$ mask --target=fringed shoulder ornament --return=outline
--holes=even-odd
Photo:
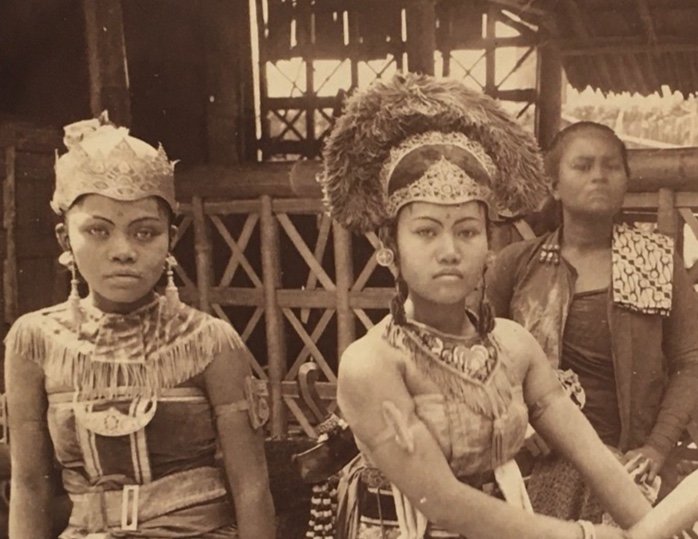
[[[158,296],[152,303],[126,315],[104,313],[88,305],[87,300],[82,301],[84,318],[79,328],[75,328],[66,303],[24,315],[14,323],[5,340],[6,349],[41,366],[51,387],[75,389],[80,401],[107,398],[157,398],[160,389],[175,387],[203,371],[216,355],[227,348],[238,349],[245,346],[230,324],[181,303],[173,313],[164,307],[164,298]]]
[[[402,325],[396,324],[391,318],[386,328],[385,337],[390,345],[407,353],[422,373],[437,385],[447,401],[461,403],[475,413],[492,420],[491,446],[492,466],[496,467],[504,462],[505,425],[510,406],[513,400],[513,382],[510,378],[506,363],[502,361],[497,345],[489,335],[477,343],[468,342],[457,337],[437,334],[430,328],[413,323]]]
[[[501,361],[498,350],[491,337],[476,343],[440,335],[426,327],[412,323],[400,325],[390,320],[385,331],[385,338],[390,345],[407,353],[414,361],[416,365],[429,379],[433,380],[446,397],[463,402],[475,412],[490,418],[498,417],[507,411],[512,399],[512,383],[509,378],[505,364]]]

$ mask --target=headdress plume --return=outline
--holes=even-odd
[[[544,173],[538,147],[534,137],[502,110],[493,99],[469,89],[460,82],[412,74],[401,74],[388,81],[379,81],[348,98],[344,110],[326,141],[323,152],[324,164],[319,180],[322,185],[326,203],[333,217],[346,227],[357,232],[373,230],[381,226],[391,217],[387,189],[386,166],[390,169],[391,154],[402,144],[421,135],[433,132],[460,136],[468,146],[467,150],[480,149],[472,152],[484,173],[477,186],[490,192],[495,212],[512,215],[523,214],[537,209],[549,192],[549,183]],[[484,200],[479,195],[472,200]],[[439,144],[453,144],[442,140]]]

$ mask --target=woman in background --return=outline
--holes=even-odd
[[[501,250],[488,277],[488,294],[497,315],[517,321],[534,335],[546,354],[549,362],[576,390],[573,396],[604,443],[622,456],[630,472],[649,487],[660,473],[668,489],[674,482],[675,471],[668,461],[698,402],[698,303],[671,238],[656,232],[646,232],[620,222],[619,217],[629,178],[626,147],[610,128],[591,122],[580,122],[563,129],[553,141],[544,161],[553,183],[554,196],[562,209],[562,225],[555,231],[535,239],[512,244]],[[535,511],[561,518],[583,518],[600,522],[603,510],[573,465],[560,455],[537,459],[528,486]],[[544,444],[531,444],[547,452]]]

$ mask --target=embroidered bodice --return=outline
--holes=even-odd
[[[115,489],[124,484],[148,482],[173,471],[214,464],[215,438],[212,409],[202,389],[188,381],[202,373],[218,352],[227,346],[236,348],[244,346],[232,326],[181,303],[175,312],[166,312],[160,297],[149,304],[126,315],[104,313],[83,300],[81,322],[76,325],[66,303],[24,315],[12,326],[5,343],[17,355],[42,366],[49,405],[47,419],[58,462],[62,465],[66,490],[77,493],[91,485],[111,483]]]
[[[422,375],[433,382],[439,391],[414,395],[415,413],[426,425],[437,440],[455,475],[462,477],[491,470],[513,458],[522,445],[528,421],[528,411],[523,399],[522,385],[511,377],[510,358],[503,354],[492,338],[487,342],[465,341],[435,332],[424,326],[411,324],[407,332],[387,317],[362,339],[372,354],[398,354],[407,362],[415,365]]]

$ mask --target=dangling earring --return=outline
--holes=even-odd
[[[76,330],[78,330],[82,322],[82,310],[80,304],[81,298],[79,294],[79,280],[77,276],[77,268],[72,251],[66,249],[59,257],[58,262],[65,267],[71,272],[70,291],[68,298],[68,307],[71,319]]]
[[[408,295],[408,291],[407,284],[402,277],[398,276],[395,283],[396,288],[396,292],[391,301],[390,306],[390,311],[394,321],[399,325],[405,325],[407,322],[405,309],[404,305]]]
[[[479,305],[478,308],[478,325],[477,330],[480,337],[484,339],[494,328],[495,322],[495,314],[487,297],[487,288],[486,279],[487,265],[484,265],[482,272],[482,287]]]
[[[178,290],[174,280],[174,269],[177,265],[177,261],[173,255],[169,254],[165,261],[167,281],[165,292],[165,307],[168,314],[174,314],[178,309],[180,302]]]

